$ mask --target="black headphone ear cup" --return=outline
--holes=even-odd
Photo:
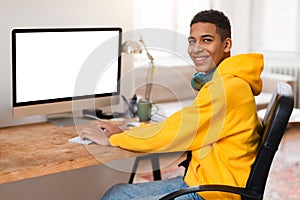
[[[194,89],[198,91],[201,89],[206,82],[205,81],[205,75],[202,73],[196,72],[193,76],[191,80],[191,84],[193,88]]]

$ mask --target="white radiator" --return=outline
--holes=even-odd
[[[270,66],[266,68],[272,73],[288,75],[290,75],[296,78],[295,99],[295,107],[299,108],[300,104],[299,102],[300,86],[300,67],[296,66]]]

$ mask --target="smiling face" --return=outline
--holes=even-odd
[[[217,33],[217,29],[215,25],[211,23],[198,22],[192,25],[190,31],[190,35],[188,39],[189,45],[188,52],[195,65],[196,71],[201,72],[209,72],[213,70],[221,61],[230,56],[230,51],[232,44],[231,38],[226,38],[222,42],[220,34]]]

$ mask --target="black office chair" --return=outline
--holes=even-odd
[[[179,196],[189,193],[208,191],[215,191],[232,193],[237,194],[241,196],[243,200],[259,200],[263,199],[264,192],[266,183],[271,165],[275,154],[277,150],[287,125],[294,106],[294,99],[292,90],[291,86],[286,83],[281,82],[278,83],[274,92],[271,100],[267,108],[263,121],[263,127],[261,144],[260,144],[257,156],[251,168],[251,171],[245,188],[241,187],[237,187],[225,185],[217,185],[213,184],[209,185],[203,185],[195,186],[179,190],[171,193],[161,198],[161,200],[169,200],[174,199]]]

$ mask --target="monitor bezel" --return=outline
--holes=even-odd
[[[17,28],[13,29],[11,33],[12,41],[12,87],[13,99],[12,106],[16,108],[26,106],[43,105],[41,104],[57,103],[70,101],[77,100],[81,100],[97,98],[102,97],[109,97],[116,96],[120,94],[120,88],[121,66],[121,57],[122,35],[122,28],[118,27],[78,27],[76,28]],[[118,55],[118,59],[117,57],[118,62],[117,83],[117,91],[108,93],[96,94],[77,96],[58,98],[41,100],[22,102],[17,102],[17,84],[16,80],[17,76],[16,77],[17,72],[16,59],[16,34],[21,33],[56,32],[78,32],[82,31],[117,31],[119,36]]]

